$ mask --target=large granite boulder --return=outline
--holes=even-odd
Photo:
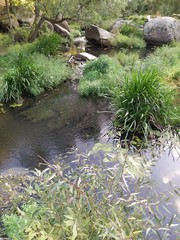
[[[65,20],[60,23],[58,24],[65,29],[69,32],[70,32],[70,28],[68,22]]]
[[[88,27],[87,27],[85,31],[85,36],[87,40],[95,44],[101,45],[104,46],[110,46],[111,44],[111,40],[114,36],[115,35],[103,29],[96,26],[97,25],[92,25]]]
[[[35,20],[35,14],[32,12],[25,9],[27,8],[22,7],[18,7],[15,14],[20,26],[32,26]]]
[[[144,38],[147,43],[150,44],[160,45],[168,43],[175,40],[176,41],[180,41],[180,21],[176,20],[175,18],[169,17],[157,17],[147,22],[144,27]]]

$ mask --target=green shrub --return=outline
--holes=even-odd
[[[110,95],[113,90],[119,83],[118,76],[122,74],[123,72],[120,65],[119,65],[118,61],[107,56],[100,56],[99,58],[93,61],[88,63],[85,68],[83,73],[83,77],[80,81],[79,86],[79,90],[80,94],[85,96],[92,95],[104,96],[105,95]]]
[[[172,220],[163,229],[163,221],[160,216],[155,213],[154,207],[158,207],[160,200],[157,200],[154,193],[152,199],[148,194],[148,199],[144,198],[141,194],[143,190],[147,190],[151,186],[149,174],[152,162],[144,157],[136,155],[131,156],[127,154],[120,149],[116,149],[110,145],[97,144],[88,155],[79,155],[73,161],[79,166],[72,170],[61,164],[49,165],[44,171],[34,170],[34,176],[27,177],[27,181],[24,180],[21,189],[21,195],[17,192],[12,200],[14,207],[8,213],[4,214],[2,218],[5,234],[12,239],[22,240],[29,239],[34,239],[38,240],[43,239],[58,239],[99,240],[104,239],[108,240],[131,239],[135,240],[147,238],[153,233],[154,238],[159,237],[163,238],[169,231],[173,232]],[[91,153],[97,156],[101,153],[104,157],[103,163],[97,166],[91,162],[90,157]],[[9,189],[14,190],[9,182]],[[15,204],[17,196],[19,201]],[[112,166],[107,166],[109,162]],[[129,186],[134,186],[131,190]]]
[[[35,42],[34,47],[35,47],[34,51],[37,52],[41,53],[47,56],[51,55],[55,55],[58,50],[59,50],[61,46],[64,42],[63,38],[61,37],[56,33],[51,33],[53,34],[45,35],[41,35],[37,41]]]
[[[144,40],[141,39],[137,37],[133,36],[127,36],[120,33],[118,33],[115,38],[113,38],[111,42],[114,47],[121,48],[137,49],[141,49],[144,48],[146,44],[145,44]]]
[[[169,124],[173,124],[175,119],[179,122],[178,117],[176,114],[174,103],[176,92],[169,85],[162,81],[159,72],[155,69],[150,68],[144,71],[136,71],[130,76],[126,77],[122,88],[117,89],[114,93],[113,100],[114,105],[117,110],[115,123],[117,127],[120,127],[121,131],[126,134],[126,138],[130,136],[141,135],[146,139],[150,134],[152,129],[156,129],[161,130]]]

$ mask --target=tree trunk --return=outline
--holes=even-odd
[[[31,32],[28,38],[28,42],[33,42],[36,38],[38,34],[39,29],[44,21],[45,19],[43,15],[39,20],[37,24],[35,25],[35,29],[32,31]]]
[[[9,30],[11,39],[13,40],[11,41],[14,41],[13,30],[11,19],[9,7],[8,0],[5,0],[5,5],[8,18],[9,23],[9,27],[10,29]]]

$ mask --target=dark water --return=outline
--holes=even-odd
[[[71,87],[63,86],[59,90],[55,90],[40,99],[21,108],[12,108],[6,109],[6,113],[0,115],[0,170],[3,171],[12,168],[22,167],[27,168],[31,168],[38,167],[39,162],[43,161],[37,156],[40,156],[50,162],[55,157],[61,153],[65,153],[72,148],[77,148],[81,151],[85,151],[89,149],[98,141],[105,141],[106,137],[102,137],[107,131],[110,124],[111,113],[102,113],[101,111],[108,110],[108,105],[100,100],[91,98],[92,99],[81,98]]]
[[[39,163],[43,162],[42,158],[50,162],[60,154],[65,154],[73,149],[78,149],[79,152],[87,152],[98,142],[108,142],[107,132],[111,124],[111,119],[112,115],[106,102],[95,98],[83,98],[78,95],[72,86],[64,85],[60,89],[54,90],[36,100],[26,101],[21,108],[6,108],[6,113],[0,115],[0,172],[8,172],[16,174],[20,173],[26,168],[30,169],[39,167]],[[180,198],[175,192],[180,186],[180,145],[177,139],[172,145],[166,143],[161,146],[154,149],[157,161],[155,165],[152,169],[152,179],[154,183],[153,192],[148,194],[153,194],[154,190],[158,194],[165,194],[166,198],[171,197],[166,203],[160,203],[160,209],[164,205],[168,207],[170,214],[162,209],[167,217],[167,223],[173,214],[177,214],[176,224],[180,211]],[[71,164],[72,156],[66,159]],[[172,237],[171,239],[176,239]]]

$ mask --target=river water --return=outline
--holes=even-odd
[[[26,168],[37,168],[39,163],[43,161],[37,156],[40,156],[48,161],[52,161],[57,155],[65,153],[74,147],[82,151],[88,151],[96,142],[105,141],[106,137],[103,137],[111,123],[110,121],[111,115],[108,111],[108,104],[104,101],[97,99],[80,97],[76,92],[72,86],[63,85],[58,89],[54,90],[34,101],[31,100],[23,105],[23,107],[11,108],[6,108],[6,113],[0,115],[0,170],[5,171],[10,168],[17,169],[21,167]]]
[[[12,108],[9,107],[5,108],[5,113],[0,115],[0,173],[10,173],[17,174],[22,172],[26,169],[38,168],[43,158],[47,161],[51,162],[60,154],[66,154],[73,149],[78,149],[79,152],[88,152],[97,142],[105,143],[109,140],[107,133],[111,123],[112,114],[106,101],[95,98],[86,98],[80,97],[72,84],[64,84],[58,89],[52,91],[38,98],[26,100],[22,107]],[[170,212],[169,217],[173,214],[180,215],[180,198],[174,191],[180,187],[180,146],[177,139],[172,145],[166,142],[159,147],[155,147],[154,151],[157,159],[156,165],[152,168],[152,179],[154,183],[153,191],[160,193],[165,193],[166,197],[173,196],[168,202],[168,208]],[[72,154],[67,160],[71,164],[72,158]],[[148,156],[152,151],[146,151]]]

